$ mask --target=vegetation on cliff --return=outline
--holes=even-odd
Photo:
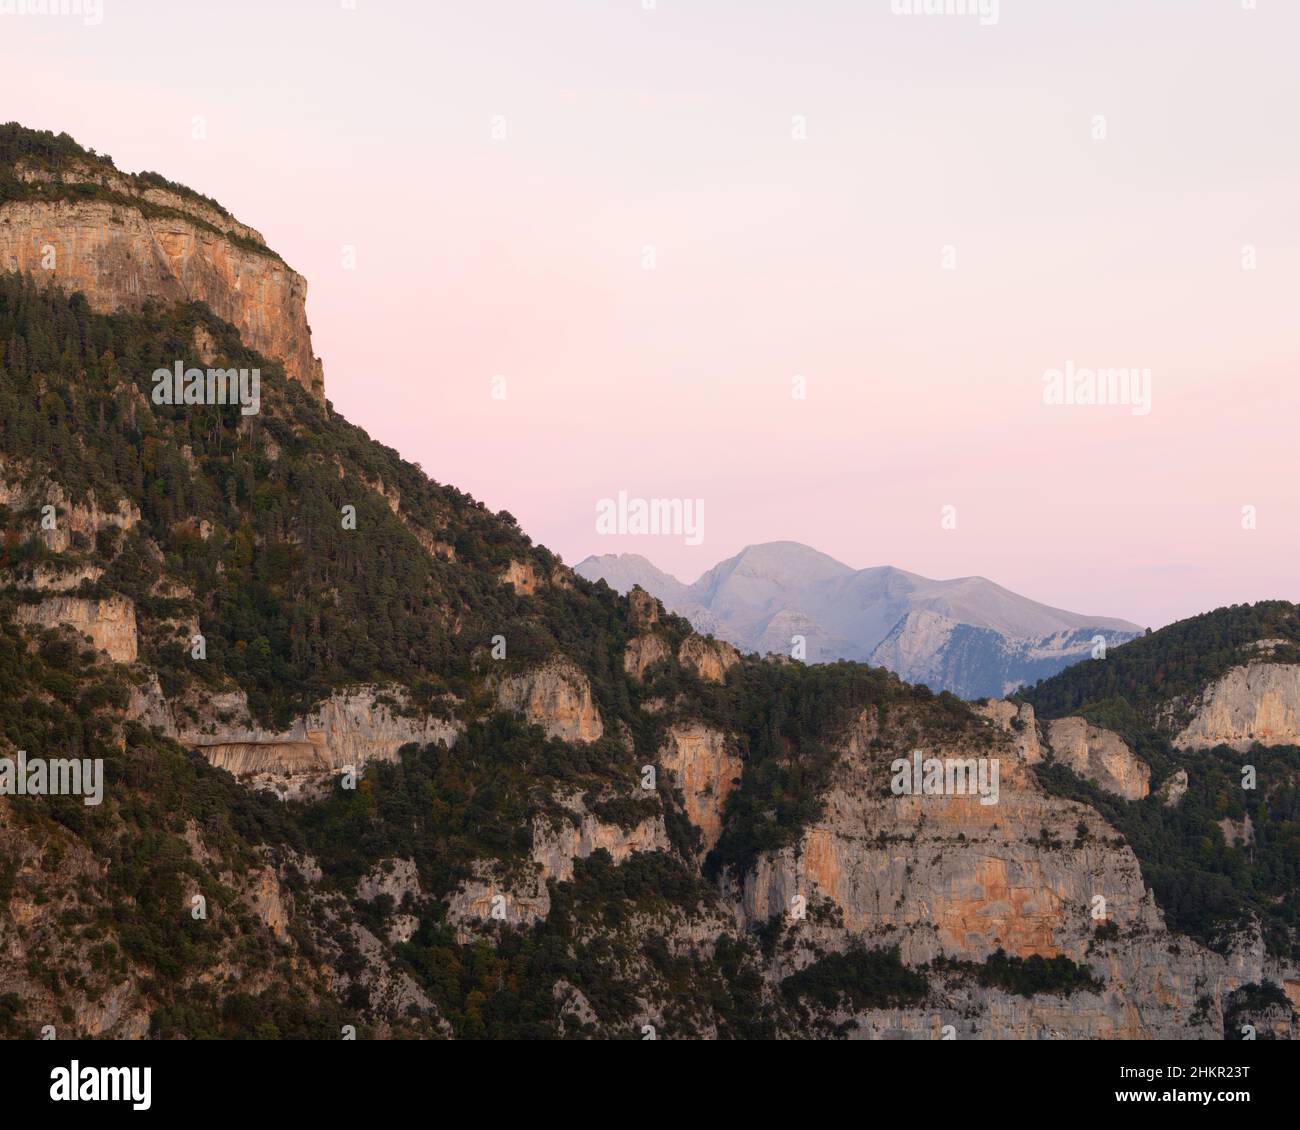
[[[105,172],[109,172],[140,189],[157,188],[202,204],[224,216],[230,213],[214,199],[152,171],[130,174],[119,171],[110,156],[82,146],[66,133],[30,129],[15,122],[0,124],[0,204],[6,199],[21,198],[29,189],[13,176],[13,168],[18,163],[53,174],[97,166]],[[15,195],[6,196],[6,189]]]
[[[1221,950],[1257,920],[1271,953],[1300,959],[1300,747],[1255,745],[1247,754],[1228,749],[1176,751],[1170,743],[1204,688],[1235,666],[1260,657],[1272,662],[1300,662],[1300,608],[1282,600],[1223,608],[1176,623],[1109,651],[1104,661],[1081,663],[1022,693],[1043,719],[1078,714],[1119,733],[1137,756],[1151,766],[1153,784],[1168,780],[1178,769],[1187,773],[1187,792],[1172,806],[1158,787],[1140,802],[1125,801],[1057,765],[1037,765],[1038,778],[1049,791],[1093,806],[1122,834],[1134,851],[1170,927]],[[1254,788],[1243,788],[1246,765],[1254,767]],[[1278,641],[1265,656],[1253,646],[1261,640]],[[1229,830],[1250,825],[1249,843]]]
[[[928,742],[995,740],[964,703],[855,663],[806,666],[746,658],[712,684],[665,658],[638,681],[623,670],[624,647],[646,628],[608,586],[581,581],[521,532],[513,518],[435,481],[317,401],[200,304],[97,316],[84,301],[11,276],[0,278],[0,457],[15,506],[0,509],[0,731],[10,748],[104,759],[111,787],[102,809],[63,796],[7,801],[0,829],[25,855],[0,853],[0,906],[67,897],[34,950],[21,995],[0,979],[0,1030],[32,1034],[41,1020],[30,1001],[95,1001],[130,979],[158,1036],[337,1036],[339,1025],[383,1017],[384,1034],[485,1037],[611,1034],[642,1038],[635,1021],[653,998],[674,1034],[743,1037],[801,1034],[810,1011],[917,1006],[931,982],[890,951],[858,949],[824,957],[775,985],[762,930],[740,932],[714,881],[792,843],[817,816],[848,731],[866,717],[924,733]],[[147,669],[172,700],[241,688],[257,722],[278,730],[344,685],[394,682],[410,688],[414,708],[452,715],[463,728],[454,746],[406,747],[394,762],[369,765],[356,790],[336,787],[317,803],[281,803],[249,789],[124,715]],[[1197,774],[1182,810],[1126,804],[1046,768],[1044,782],[1105,812],[1133,843],[1176,927],[1208,939],[1248,912],[1265,918],[1275,941],[1294,927],[1297,808],[1294,784],[1244,799],[1228,793],[1228,762]],[[661,811],[671,849],[633,854],[618,866],[599,849],[546,889],[551,912],[535,924],[489,925],[467,942],[444,902],[483,860],[529,869],[536,820],[574,821],[556,794],[581,794],[594,815],[623,829]],[[744,766],[703,873],[668,773],[642,793],[640,772],[682,718],[724,730]],[[67,630],[19,630],[10,618],[33,568],[92,571],[77,595],[130,597],[140,624],[140,665],[107,664]],[[605,725],[600,741],[568,745],[496,707],[499,681],[561,653],[577,665]],[[261,411],[244,417],[236,407],[153,405],[151,373],[194,355],[196,338],[212,339],[219,365],[262,369]],[[1156,634],[1112,682],[1039,686],[1025,696],[1041,705],[1142,715]],[[1033,994],[1091,987],[1077,966],[1001,958],[963,972],[988,989]],[[414,927],[398,941],[381,940],[393,905],[358,894],[360,880],[384,859],[413,860],[424,900],[406,906]],[[63,501],[140,515],[128,531],[108,525],[53,554],[41,532],[41,507],[56,485]],[[50,167],[87,157],[68,139],[4,134],[2,144]],[[1258,832],[1250,851],[1221,843],[1213,820],[1250,815]],[[1174,764],[1164,736],[1139,726],[1134,746],[1160,772]],[[671,657],[691,632],[687,622],[665,614],[652,626]],[[195,620],[207,655],[196,660],[165,624]],[[379,951],[392,959],[396,1005],[369,975]],[[527,597],[501,579],[519,561],[540,581]],[[1294,640],[1280,612],[1240,630]],[[187,914],[194,889],[216,909],[204,927]],[[105,864],[81,897],[74,865]],[[1161,685],[1195,684],[1171,660]],[[288,928],[276,915],[280,897],[295,907]],[[496,636],[508,643],[504,659],[490,654]],[[1225,627],[1219,654],[1240,634]]]
[[[1253,604],[1233,605],[1183,620],[1108,650],[1104,661],[1081,662],[1019,693],[1015,698],[1031,703],[1042,720],[1080,714],[1129,738],[1149,729],[1174,730],[1203,688],[1232,668],[1252,658],[1251,645],[1263,640],[1283,641],[1268,658],[1277,662],[1300,662],[1300,609],[1287,601],[1263,601]],[[1160,708],[1173,703],[1172,713],[1162,712]]]

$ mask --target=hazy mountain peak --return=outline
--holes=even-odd
[[[1139,626],[1119,619],[1076,614],[1023,597],[977,574],[939,581],[887,565],[856,570],[803,543],[784,540],[753,544],[711,568],[691,585],[684,585],[637,553],[587,558],[576,570],[587,579],[602,577],[621,592],[639,584],[698,627],[751,650],[789,652],[802,637],[805,658],[812,663],[852,658],[887,666],[905,678],[972,697],[1003,694],[1021,683],[1035,681],[1089,655],[1098,634],[1111,646],[1139,634]]]
[[[604,579],[609,586],[623,595],[638,584],[667,604],[670,596],[676,601],[687,587],[670,574],[659,569],[644,556],[632,553],[590,555],[574,567],[575,573],[589,580]]]

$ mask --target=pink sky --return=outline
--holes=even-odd
[[[0,118],[67,132],[132,172],[149,167],[219,199],[310,279],[309,315],[334,406],[435,476],[515,514],[531,534],[573,564],[589,553],[637,551],[686,580],[753,541],[799,539],[857,567],[888,563],[934,577],[978,574],[1052,605],[1155,625],[1229,602],[1300,597],[1300,312],[1299,4],[1270,0],[1247,12],[1238,0],[1002,0],[996,27],[965,16],[894,16],[888,0],[804,3],[698,0],[451,3],[307,2],[192,4],[106,0],[99,26],[71,17],[0,15]],[[596,536],[595,503],[624,489],[634,496],[705,499],[705,538]],[[1152,369],[1152,410],[1042,403],[1043,372],[1067,364]],[[956,506],[957,529],[941,529],[942,506]],[[807,378],[807,400],[790,398],[794,375]],[[342,246],[356,246],[357,270],[342,269]],[[940,268],[944,245],[956,247],[956,271]],[[1257,508],[1257,529],[1242,530],[1244,505]],[[1245,244],[1256,247],[1256,270],[1241,269]],[[490,396],[495,374],[506,376],[506,399]],[[1094,115],[1105,115],[1106,140],[1093,140]]]

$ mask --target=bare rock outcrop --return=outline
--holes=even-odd
[[[1011,735],[1015,738],[1019,752],[1025,761],[1032,764],[1042,760],[1041,740],[1033,707],[1027,703],[1017,704],[1003,699],[971,704],[972,710],[988,719],[1003,732]]]
[[[29,274],[39,283],[85,294],[93,310],[100,313],[139,309],[149,298],[165,303],[200,301],[238,328],[247,345],[283,363],[288,374],[321,398],[324,394],[322,365],[313,353],[305,307],[307,281],[266,248],[257,233],[190,198],[156,189],[143,193],[123,177],[92,172],[85,175],[111,178],[118,200],[12,200],[0,206],[0,269]]]
[[[673,786],[682,792],[687,817],[701,833],[704,852],[710,851],[717,842],[722,830],[722,816],[727,798],[739,783],[744,764],[734,749],[735,742],[721,731],[699,722],[687,722],[668,728],[665,742],[658,754],[658,761],[670,774]]]
[[[36,564],[28,573],[16,575],[17,587],[32,591],[54,593],[66,593],[76,590],[84,582],[93,584],[102,576],[103,570],[98,566],[86,564],[75,565],[65,569],[55,564]]]
[[[898,944],[905,962],[921,964],[944,952],[982,961],[1000,947],[1015,956],[1083,956],[1093,924],[1087,914],[1094,895],[1105,896],[1111,918],[1122,928],[1157,925],[1159,918],[1131,850],[1112,844],[1117,837],[1094,810],[1044,794],[1008,739],[991,753],[999,760],[998,802],[985,805],[974,795],[891,795],[888,765],[906,753],[873,752],[868,718],[858,724],[863,733],[836,767],[822,818],[806,829],[797,845],[761,857],[741,886],[743,917],[750,922],[788,913],[796,896],[832,904],[845,932]],[[972,758],[991,756],[987,748],[955,744],[926,756]]]
[[[138,652],[138,640],[134,603],[125,596],[115,595],[102,600],[85,599],[66,596],[51,596],[36,604],[18,604],[14,616],[16,623],[43,628],[65,625],[90,638],[96,648],[106,653],[111,660],[124,663],[135,662]]]
[[[727,671],[738,662],[740,658],[736,648],[725,642],[692,634],[683,641],[678,651],[678,660],[681,665],[703,681],[717,683],[724,683]]]
[[[532,596],[542,587],[544,580],[530,559],[511,560],[501,576],[502,583],[510,585],[517,595]]]
[[[1159,792],[1164,807],[1176,807],[1181,801],[1188,790],[1189,782],[1187,770],[1180,768],[1162,783]]]
[[[568,657],[558,656],[527,672],[502,679],[497,688],[498,705],[503,709],[521,714],[528,723],[542,726],[548,735],[569,742],[588,742],[598,740],[605,731],[600,714],[594,702],[590,684],[583,672]]]
[[[111,506],[94,494],[75,502],[59,482],[47,481],[35,483],[23,482],[21,466],[4,466],[0,481],[0,504],[12,510],[42,509],[41,516],[32,528],[52,553],[61,554],[72,548],[75,536],[80,535],[88,548],[93,547],[96,535],[103,530],[112,528],[128,532],[140,522],[140,511],[129,499],[123,498]],[[46,525],[44,507],[53,506],[53,525]]]
[[[414,860],[395,858],[380,861],[358,880],[356,888],[357,898],[368,903],[384,897],[391,900],[391,910],[385,922],[387,938],[391,945],[407,942],[419,929],[419,916],[401,908],[409,904],[418,908],[424,901]]]
[[[623,660],[623,670],[639,682],[644,678],[646,670],[655,664],[671,657],[671,650],[666,641],[659,635],[652,632],[634,637],[629,641],[625,649]]]
[[[267,866],[253,870],[244,878],[241,895],[245,904],[279,942],[288,942],[290,913],[286,906],[286,900],[275,867]]]
[[[1224,744],[1242,752],[1257,742],[1263,745],[1300,745],[1300,664],[1252,662],[1235,668],[1206,688],[1190,723],[1175,737],[1173,744],[1178,749],[1209,748]]]
[[[559,1022],[562,1035],[571,1028],[578,1032],[587,1031],[598,1023],[599,1019],[586,996],[577,988],[568,981],[563,979],[555,982],[552,992],[559,1007]]]
[[[471,943],[495,922],[513,926],[527,926],[545,918],[550,909],[550,894],[539,871],[508,871],[492,859],[475,861],[472,877],[462,883],[448,899],[447,920],[454,925],[457,942],[462,945]]]
[[[1137,758],[1117,733],[1094,725],[1079,716],[1051,720],[1048,724],[1048,740],[1056,759],[1066,765],[1077,774],[1128,800],[1138,800],[1149,794],[1150,768]]]
[[[392,858],[379,861],[357,881],[356,892],[358,898],[364,901],[372,901],[381,896],[389,896],[399,907],[408,895],[417,900],[422,896],[416,865],[413,859]]]
[[[607,851],[616,865],[634,853],[667,850],[669,842],[662,812],[647,817],[630,828],[602,822],[585,807],[580,796],[571,795],[558,798],[570,815],[555,822],[534,821],[531,859],[540,868],[543,880],[551,878],[561,881],[572,879],[575,859],[585,859],[598,849]]]
[[[640,632],[650,631],[658,623],[660,608],[658,600],[640,586],[635,586],[627,593],[629,603],[632,625]]]
[[[548,880],[565,882],[573,878],[575,860],[584,859],[599,850],[607,851],[616,865],[636,852],[667,851],[670,845],[662,811],[645,817],[630,828],[601,821],[586,807],[581,794],[573,793],[555,797],[566,814],[555,818],[535,817],[532,827],[533,845],[527,862],[514,864],[491,860],[476,860],[471,878],[462,883],[448,900],[448,919],[455,925],[458,939],[463,943],[479,936],[492,921],[524,926],[545,918],[551,908]]]
[[[134,690],[127,715],[158,729],[205,756],[214,765],[283,796],[309,795],[313,784],[344,768],[359,768],[372,761],[393,761],[404,744],[454,744],[461,729],[460,723],[411,710],[406,690],[397,686],[363,685],[338,691],[282,732],[263,729],[250,718],[245,692],[235,690],[204,695],[201,700],[172,703],[164,700],[155,677]]]
[[[941,986],[925,1008],[868,1010],[847,1020],[862,1038],[934,1038],[942,1025],[953,1024],[961,1037],[992,1038],[1217,1038],[1222,1030],[1222,1000],[1242,984],[1296,979],[1267,956],[1257,934],[1220,955],[1168,931],[1131,850],[1094,809],[1044,793],[1010,737],[1000,737],[991,750],[974,735],[946,739],[943,748],[924,752],[941,758],[997,757],[1001,768],[997,803],[985,805],[974,795],[894,795],[889,788],[891,762],[906,751],[887,748],[913,739],[894,717],[883,731],[869,710],[850,731],[823,798],[825,812],[789,847],[763,854],[743,876],[727,875],[740,924],[780,917],[787,941],[776,947],[772,975],[780,978],[815,959],[818,953],[841,951],[853,942],[898,949],[905,965],[921,966],[941,955],[981,963],[1000,948],[1012,956],[1064,956],[1088,968],[1102,987],[1069,995],[1023,998],[979,986]],[[1099,920],[1118,927],[1118,936],[1099,941]]]

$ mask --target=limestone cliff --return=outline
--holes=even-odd
[[[1267,958],[1259,938],[1245,938],[1222,956],[1168,931],[1132,852],[1094,809],[1044,793],[1010,736],[999,737],[991,749],[967,737],[924,752],[935,757],[998,757],[1001,767],[998,803],[983,806],[975,796],[895,796],[888,789],[890,748],[913,740],[895,717],[885,726],[868,710],[845,736],[843,753],[824,798],[825,812],[789,849],[763,854],[745,875],[730,877],[741,924],[779,918],[791,944],[776,948],[772,975],[784,977],[826,951],[842,950],[855,939],[880,947],[898,946],[904,964],[921,967],[942,955],[981,963],[999,948],[1014,956],[1065,956],[1089,968],[1105,988],[1064,998],[1037,996],[1028,999],[933,979],[934,1004],[916,1009],[870,1010],[846,1020],[865,1038],[935,1038],[940,1025],[953,1024],[963,1038],[1132,1038],[1218,1036],[1223,1024],[1222,1002],[1238,987],[1265,979],[1288,985],[1296,973]],[[1100,941],[1095,928],[1106,923],[1119,928],[1113,940]]]
[[[533,596],[543,584],[543,580],[532,561],[528,560],[511,560],[501,576],[502,583],[510,585],[517,595]]]
[[[252,722],[244,692],[233,690],[176,703],[166,702],[155,680],[150,680],[134,694],[129,713],[202,754],[211,764],[284,795],[299,795],[305,784],[349,767],[357,769],[372,761],[393,761],[404,744],[455,743],[460,725],[444,719],[411,711],[406,690],[391,686],[358,686],[336,692],[284,731],[269,731]]]
[[[641,587],[635,586],[628,592],[629,617],[634,627],[641,631],[647,631],[653,629],[660,619],[660,609],[659,602]]]
[[[498,703],[502,709],[520,713],[528,723],[542,726],[549,736],[572,742],[589,742],[599,739],[604,731],[600,714],[594,702],[589,680],[573,662],[565,657],[559,656],[530,671],[501,680],[497,689]]]
[[[110,529],[129,531],[140,522],[139,509],[125,497],[112,505],[92,493],[85,499],[73,500],[61,484],[46,476],[33,475],[27,461],[0,457],[0,504],[14,511],[32,511],[34,516],[32,527],[51,554],[62,554],[73,548],[75,543],[87,549],[92,548],[97,534]]]
[[[1014,736],[1019,753],[1026,762],[1032,764],[1042,760],[1041,738],[1033,707],[1027,703],[1017,704],[1004,700],[990,700],[986,702],[973,704],[972,709],[977,713],[987,718],[1003,732]]]
[[[1156,924],[1158,917],[1131,851],[1112,845],[1116,837],[1094,810],[1044,794],[1008,738],[992,747],[1000,770],[998,803],[984,805],[977,796],[894,796],[889,790],[888,766],[895,755],[873,751],[873,741],[884,736],[868,712],[846,737],[846,752],[836,767],[822,818],[805,831],[798,845],[764,857],[742,881],[742,905],[747,921],[786,913],[794,896],[825,897],[838,908],[845,930],[899,943],[905,961],[923,963],[944,952],[981,960],[1000,947],[1015,955],[1083,955],[1092,926],[1087,912],[1094,894],[1106,896],[1110,918],[1122,927]],[[989,757],[990,750],[964,743],[923,751],[927,757]]]
[[[100,600],[83,599],[66,596],[51,596],[36,604],[19,604],[15,609],[14,618],[17,623],[42,627],[68,626],[90,638],[94,646],[116,662],[130,663],[136,661],[138,644],[134,603],[125,597],[115,596]]]
[[[95,311],[137,310],[149,298],[165,303],[201,301],[239,329],[246,344],[283,363],[288,374],[323,399],[324,389],[322,364],[314,354],[305,310],[307,281],[267,248],[259,233],[189,196],[141,184],[113,171],[87,163],[59,174],[66,184],[96,184],[101,196],[84,199],[15,199],[0,205],[0,269],[28,274],[41,283],[84,294]],[[49,173],[19,167],[18,176],[27,182],[51,178]]]
[[[669,772],[673,786],[682,792],[687,817],[701,833],[704,852],[710,851],[722,832],[722,817],[727,798],[739,782],[744,765],[734,749],[734,741],[721,731],[698,722],[672,725],[667,731],[666,740],[658,755],[659,764]]]
[[[739,653],[729,643],[692,634],[685,639],[678,650],[678,663],[706,682],[721,683],[725,681],[727,671],[739,661]]]
[[[1179,749],[1202,748],[1227,745],[1244,752],[1255,742],[1265,745],[1300,745],[1300,664],[1251,662],[1232,669],[1205,689],[1191,721],[1174,739],[1174,745]]]
[[[669,844],[662,813],[658,812],[641,820],[629,828],[603,822],[587,809],[580,795],[570,794],[557,798],[568,814],[567,818],[534,821],[531,860],[541,868],[542,878],[566,881],[572,877],[574,860],[586,858],[598,850],[606,850],[616,865],[634,852],[667,850]]]
[[[1048,738],[1055,758],[1080,776],[1093,781],[1101,787],[1128,800],[1138,800],[1149,794],[1150,768],[1135,756],[1122,739],[1112,731],[1092,725],[1079,716],[1051,720],[1048,724]]]
[[[1159,795],[1165,807],[1177,807],[1187,793],[1189,785],[1189,778],[1186,770],[1179,768],[1160,785]]]
[[[623,670],[639,682],[643,680],[646,671],[655,664],[671,657],[671,650],[662,636],[654,633],[645,633],[630,640],[626,646],[623,659]]]
[[[587,808],[580,794],[562,794],[555,798],[566,815],[556,818],[536,818],[532,825],[532,847],[527,863],[512,865],[493,860],[476,860],[472,876],[449,895],[447,914],[463,944],[479,936],[492,921],[515,926],[534,923],[549,915],[551,903],[547,881],[568,882],[574,875],[574,860],[586,858],[599,849],[608,852],[615,865],[637,852],[665,851],[670,847],[662,811],[648,816],[629,828],[601,821]]]

